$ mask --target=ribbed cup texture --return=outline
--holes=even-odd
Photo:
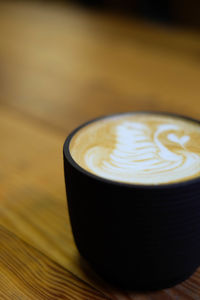
[[[64,151],[65,176],[68,204],[72,228],[76,244],[81,254],[94,268],[98,273],[111,282],[121,286],[145,290],[150,289],[157,289],[171,286],[185,279],[193,273],[200,263],[200,181],[198,180],[179,184],[153,187],[143,187],[139,185],[129,185],[114,183],[86,173],[74,163],[67,151]]]

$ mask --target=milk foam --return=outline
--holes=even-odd
[[[149,124],[148,119],[142,118],[141,120],[137,117],[135,121],[134,118],[127,120],[122,118],[119,122],[112,126],[114,137],[112,145],[110,148],[105,145],[96,143],[88,147],[84,154],[84,167],[91,172],[102,177],[113,180],[122,182],[144,184],[158,184],[181,181],[185,178],[198,176],[200,172],[200,153],[188,150],[186,146],[191,141],[190,131],[185,132],[179,123],[170,118],[169,121],[165,118],[159,122],[157,121],[152,127],[152,123]],[[165,144],[169,142],[170,148]],[[199,139],[200,137],[200,129],[199,131]]]

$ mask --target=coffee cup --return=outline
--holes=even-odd
[[[117,286],[140,290],[151,290],[171,287],[183,281],[193,274],[200,264],[200,122],[191,118],[167,113],[149,112],[131,112],[102,117],[88,122],[75,129],[67,138],[64,145],[64,167],[67,197],[70,218],[74,239],[81,256],[86,259],[96,272],[109,282]]]

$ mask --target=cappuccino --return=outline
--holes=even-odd
[[[69,148],[71,156],[78,165],[89,172],[101,177],[123,183],[150,185],[155,185],[172,183],[184,181],[196,178],[200,176],[200,125],[196,122],[179,117],[162,114],[144,113],[128,113],[126,114],[116,115],[103,118],[90,123],[84,126],[74,134],[70,142]]]

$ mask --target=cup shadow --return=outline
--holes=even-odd
[[[137,290],[119,286],[108,281],[103,278],[93,270],[92,266],[86,261],[86,259],[79,254],[77,257],[77,263],[82,271],[87,281],[91,283],[94,287],[99,289],[104,292],[107,296],[118,296],[123,295],[125,300],[126,295],[129,300],[128,296],[132,295],[147,295],[153,291],[145,291]]]
[[[77,257],[77,263],[84,275],[87,281],[95,288],[100,290],[109,297],[116,299],[141,299],[149,299],[149,297],[161,297],[158,299],[165,299],[165,297],[169,297],[166,299],[175,299],[176,296],[178,300],[181,295],[189,294],[192,300],[197,298],[192,298],[199,294],[200,290],[199,285],[196,284],[197,278],[199,282],[200,267],[196,272],[189,278],[185,281],[179,284],[174,286],[174,287],[161,290],[147,290],[145,291],[118,286],[107,281],[95,272],[90,264],[79,254]],[[189,286],[193,286],[192,290],[190,290]]]

